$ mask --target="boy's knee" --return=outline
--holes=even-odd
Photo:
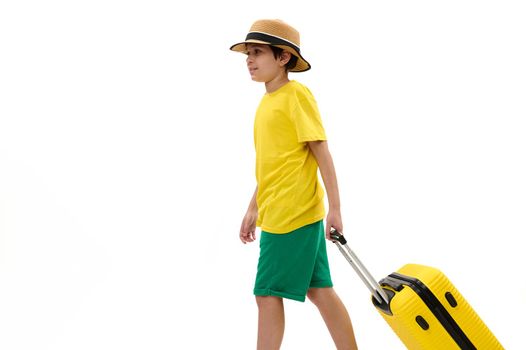
[[[310,288],[307,293],[308,298],[313,304],[318,305],[328,298],[333,293],[333,289],[331,288]]]
[[[274,296],[256,296],[256,301],[258,308],[267,308],[272,307],[279,306],[283,305],[283,301],[282,298]]]
[[[320,293],[319,289],[315,288],[312,288],[308,290],[307,295],[308,299],[314,304],[317,305],[319,301],[320,297]]]

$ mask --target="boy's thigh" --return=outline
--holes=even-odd
[[[332,286],[326,253],[323,220],[303,227],[286,234],[275,234],[262,232],[260,240],[260,256],[258,264],[258,271],[254,290],[254,294],[259,296],[272,295],[300,301],[304,301],[309,287],[325,287]]]
[[[321,233],[322,237],[319,243],[318,249],[316,254],[316,258],[310,283],[309,288],[325,288],[333,286],[332,281],[328,259],[326,247],[326,242],[324,229],[322,224]]]

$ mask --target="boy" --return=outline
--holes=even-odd
[[[301,72],[310,69],[310,65],[300,54],[299,33],[289,25],[279,20],[258,20],[252,26],[244,42],[233,45],[230,49],[247,54],[247,66],[253,81],[265,83],[266,93],[263,97],[256,113],[254,129],[257,186],[241,225],[239,237],[243,243],[254,242],[256,226],[261,226],[260,254],[254,291],[258,308],[258,329],[257,350],[279,349],[283,338],[284,330],[284,315],[283,298],[304,302],[306,296],[317,306],[329,330],[337,349],[357,349],[351,321],[346,309],[333,288],[327,258],[325,238],[330,239],[331,227],[343,233],[338,186],[335,171],[317,106],[313,96],[305,86],[288,78],[288,72]],[[319,167],[328,196],[329,208],[324,229],[322,220],[325,216],[324,193],[317,174]]]

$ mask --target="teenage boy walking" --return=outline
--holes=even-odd
[[[271,350],[280,348],[284,332],[284,315],[283,298],[304,302],[307,296],[318,308],[329,330],[337,349],[357,349],[351,321],[346,309],[333,288],[327,256],[325,238],[330,239],[331,228],[343,232],[338,185],[333,161],[327,145],[326,136],[315,100],[308,88],[298,82],[288,78],[288,72],[301,72],[309,70],[312,66],[301,56],[299,32],[281,20],[258,20],[252,26],[245,40],[232,46],[231,50],[247,54],[247,66],[253,81],[265,83],[266,91],[256,112],[254,127],[254,138],[256,153],[256,172],[257,186],[241,225],[239,236],[243,243],[253,242],[256,238],[256,226],[261,227],[260,253],[254,291],[259,310],[257,350]],[[325,223],[324,192],[317,175],[319,168],[328,198],[329,208]]]

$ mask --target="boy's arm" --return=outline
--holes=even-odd
[[[249,207],[247,211],[257,212],[258,210],[257,203],[256,199],[257,199],[258,186],[256,186],[255,190],[251,199],[250,204],[249,202]]]
[[[258,216],[258,209],[256,200],[258,188],[257,185],[253,195],[246,213],[243,219],[239,235],[241,241],[245,244],[254,241],[256,238],[255,234],[256,228],[256,223]]]
[[[327,194],[329,205],[329,210],[326,221],[326,238],[330,240],[330,231],[332,227],[342,233],[343,233],[343,227],[340,208],[340,201],[339,192],[335,168],[332,157],[329,151],[327,141],[313,141],[308,143],[308,145],[315,157],[324,183]]]

